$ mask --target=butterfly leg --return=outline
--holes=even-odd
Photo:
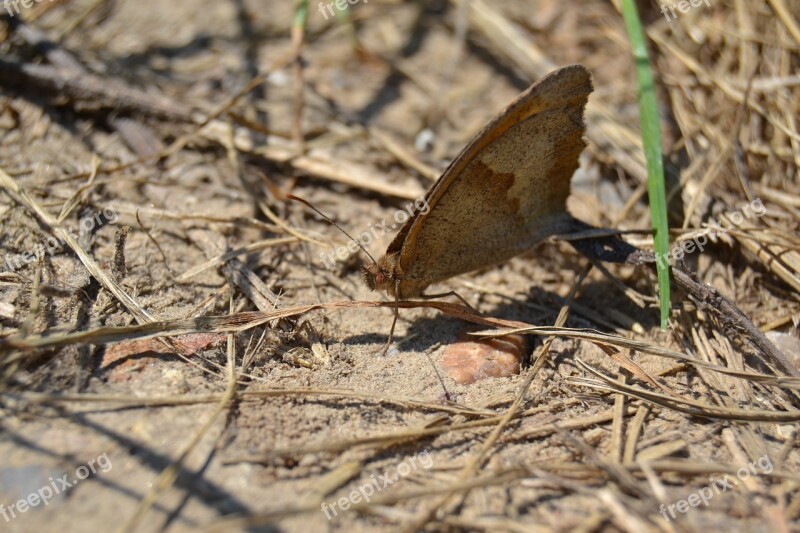
[[[419,297],[426,300],[444,298],[450,296],[454,296],[460,300],[467,308],[477,313],[478,311],[472,306],[462,297],[458,293],[454,291],[450,291],[446,293],[434,294],[433,295],[421,294]]]
[[[392,343],[393,337],[394,332],[399,315],[399,307],[395,305],[394,312],[393,321],[390,330],[388,338],[386,343],[379,355],[381,356],[385,356]],[[399,279],[396,283],[395,292],[395,303],[399,302]]]

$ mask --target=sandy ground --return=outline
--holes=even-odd
[[[472,481],[470,490],[450,498],[426,521],[428,530],[571,531],[789,530],[798,524],[796,421],[789,416],[749,421],[700,416],[583,386],[575,380],[592,376],[579,362],[650,391],[735,410],[796,411],[798,399],[789,389],[734,378],[642,351],[619,350],[670,391],[665,392],[626,372],[596,344],[562,336],[554,340],[519,409],[467,481],[460,478],[525,383],[530,356],[541,354],[544,338],[532,335],[525,346],[523,374],[460,385],[444,374],[448,402],[436,370],[444,351],[482,327],[429,308],[403,309],[390,351],[380,355],[393,318],[389,308],[324,309],[274,321],[230,335],[215,331],[181,336],[184,358],[154,339],[72,343],[35,350],[6,350],[3,355],[24,354],[21,364],[4,363],[0,428],[0,522],[4,531],[170,530],[361,531],[407,529],[440,502],[442,491]],[[178,276],[218,254],[283,234],[257,204],[268,205],[280,220],[314,240],[347,246],[346,237],[301,206],[280,198],[287,190],[307,199],[356,235],[393,216],[433,182],[405,165],[363,124],[383,132],[429,168],[439,172],[473,135],[532,80],[446,1],[420,4],[370,0],[348,7],[354,26],[325,17],[312,2],[304,50],[305,104],[302,123],[308,154],[368,183],[357,187],[276,154],[291,144],[296,92],[293,68],[280,69],[223,115],[223,122],[248,127],[234,159],[221,136],[196,135],[186,148],[158,163],[138,164],[86,180],[94,164],[130,163],[142,155],[112,124],[117,113],[99,113],[9,90],[0,91],[0,166],[53,216],[90,182],[63,224],[131,297],[157,321],[277,309],[322,302],[377,300],[360,281],[357,255],[326,270],[320,257],[328,250],[312,242],[296,242],[241,254],[239,276],[253,275],[262,298],[245,293],[230,272],[214,266],[184,281]],[[208,113],[229,101],[257,72],[265,72],[291,50],[292,2],[141,1],[65,2],[32,23],[60,41],[90,70]],[[566,326],[617,334],[723,366],[770,375],[750,344],[677,294],[669,331],[661,332],[653,298],[641,305],[624,294],[621,285],[653,297],[655,276],[634,267],[608,266],[619,285],[593,269],[581,287]],[[491,3],[558,66],[580,61],[594,73],[594,101],[610,107],[628,128],[638,128],[633,66],[621,18],[609,2],[508,2]],[[86,269],[76,254],[65,251],[0,274],[0,324],[4,336],[46,335],[136,324],[134,318]],[[551,326],[588,262],[565,243],[550,241],[500,266],[450,280],[435,290],[455,290],[485,316]],[[797,336],[798,293],[729,235],[687,261],[703,278],[732,300],[759,326],[781,322],[768,333],[787,356],[800,359]],[[641,230],[650,224],[646,203],[624,207],[639,184],[603,146],[591,141],[573,181],[570,212],[589,223]],[[50,235],[28,210],[0,194],[0,260],[31,250]],[[681,203],[704,191],[691,164],[706,147],[683,127],[684,108],[672,107],[664,124],[669,162],[692,175]],[[784,151],[753,161],[753,180],[791,196],[797,192],[796,166],[774,173],[798,148],[784,137]],[[690,227],[741,206],[746,197],[722,177],[703,198]],[[665,521],[658,505],[678,502],[726,475],[737,487]],[[133,114],[149,140],[167,145],[196,126]],[[645,22],[703,63],[711,64],[700,43],[680,42],[653,5],[643,6]],[[716,2],[680,20],[687,32],[730,16],[729,3]],[[667,69],[672,58],[660,57],[664,100],[689,74]],[[644,472],[619,466],[627,446],[636,458],[675,463]],[[778,480],[760,466],[744,480],[735,470],[763,457],[786,476]],[[231,402],[223,402],[228,385],[228,349],[236,356],[238,388]],[[117,232],[127,225],[124,272],[114,270]],[[713,144],[737,111],[732,103],[723,119],[702,131]],[[774,219],[797,232],[797,206]],[[368,246],[379,257],[394,235],[390,232]],[[348,509],[374,487],[370,508]],[[784,58],[797,73],[796,42]],[[596,115],[589,115],[590,140],[600,126]],[[45,503],[28,495],[47,496],[50,486],[61,489]],[[386,183],[402,193],[393,196],[374,189]],[[18,44],[7,39],[1,51],[9,56]],[[93,217],[104,210],[114,215],[101,224]],[[786,205],[767,201],[771,215]]]

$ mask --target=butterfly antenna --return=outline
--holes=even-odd
[[[307,206],[320,216],[327,222],[338,229],[348,237],[351,241],[355,242],[362,251],[371,259],[373,263],[377,264],[377,262],[374,258],[359,241],[355,239],[337,223],[329,217],[327,216],[309,202],[301,198],[291,194],[285,196],[289,199],[300,202]]]

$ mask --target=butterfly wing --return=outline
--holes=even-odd
[[[430,284],[463,273],[500,263],[525,251],[544,238],[569,229],[571,217],[565,212],[571,177],[577,168],[579,155],[585,146],[583,135],[585,130],[584,109],[592,89],[590,72],[579,64],[554,71],[530,87],[476,135],[445,171],[426,196],[429,208],[426,214],[419,213],[405,225],[386,253],[399,252],[400,289],[403,298],[419,295]]]

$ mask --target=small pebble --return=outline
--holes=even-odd
[[[419,133],[416,137],[415,142],[415,147],[418,152],[424,153],[428,152],[432,149],[435,138],[434,132],[430,129],[426,128]]]
[[[519,374],[522,360],[527,344],[525,337],[521,335],[510,335],[501,338],[468,340],[456,342],[446,347],[440,361],[441,367],[447,375],[460,384],[470,384],[478,380],[493,377],[506,377]]]

